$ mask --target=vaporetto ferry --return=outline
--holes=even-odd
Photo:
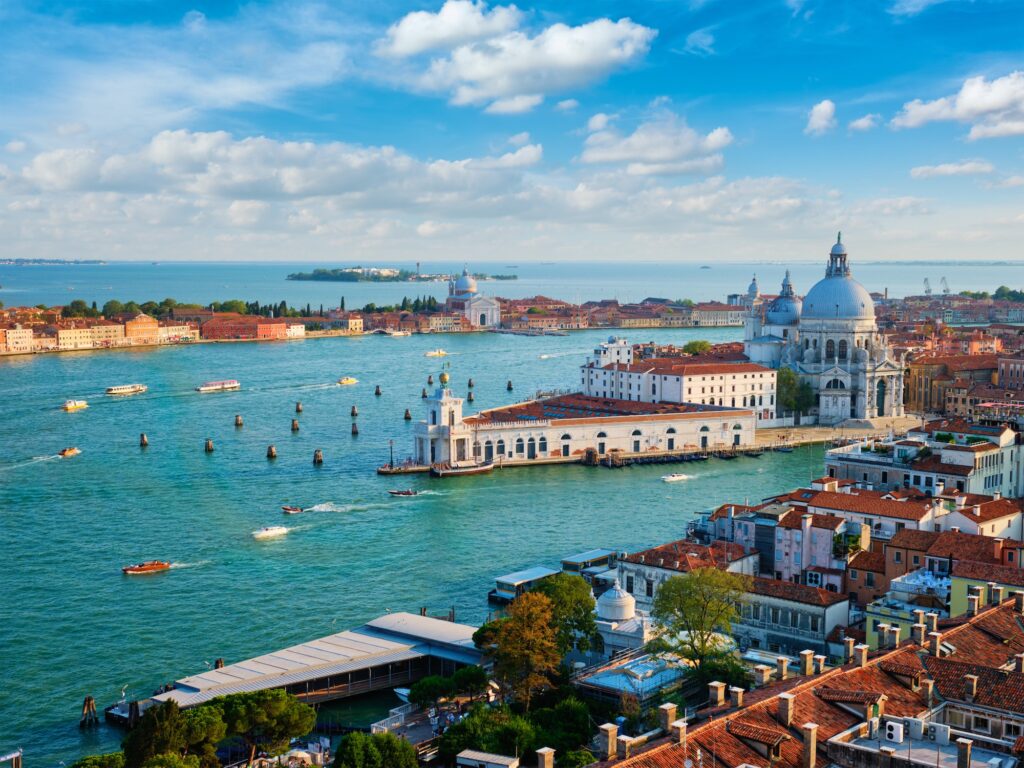
[[[105,391],[106,395],[117,396],[128,396],[143,393],[148,390],[148,386],[143,384],[127,384],[125,385],[119,385],[108,387]]]
[[[215,381],[207,382],[197,387],[195,391],[202,393],[225,391],[236,390],[240,389],[240,382],[236,380],[223,380],[221,381]]]

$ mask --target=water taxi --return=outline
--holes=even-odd
[[[411,332],[404,330],[392,330],[390,331],[386,331],[386,335],[393,337],[406,337],[411,336]]]
[[[301,507],[287,505],[280,507],[284,513],[290,515],[302,513],[305,510]]]
[[[148,386],[141,384],[128,384],[109,387],[105,390],[106,395],[117,396],[128,396],[143,393],[148,390]]]
[[[688,475],[681,473],[672,473],[661,477],[661,481],[668,483],[671,483],[684,481],[689,479]]]
[[[346,376],[341,378],[336,383],[341,386],[347,386],[354,385],[358,383],[357,379],[353,377]]]
[[[425,357],[442,357],[448,354],[444,349],[438,348],[439,349],[430,350],[425,353]]]
[[[72,412],[88,408],[88,403],[84,400],[79,400],[69,399],[64,402],[61,409],[67,412]]]
[[[79,454],[82,452],[76,447],[67,447],[60,450],[58,454],[60,457],[65,458],[74,456]]]
[[[125,575],[140,575],[154,573],[164,571],[171,568],[171,563],[164,561],[147,561],[126,566],[121,569]]]
[[[390,490],[386,491],[392,496],[401,497],[408,497],[417,496],[420,492],[416,490],[410,489],[406,489],[402,490]]]
[[[452,465],[454,464],[433,464],[430,469],[430,474],[435,477],[441,478],[472,475],[483,474],[491,472],[494,467],[493,463],[474,463],[470,464]]]
[[[289,532],[289,528],[282,526],[266,526],[252,533],[253,538],[260,540],[270,539],[280,537],[285,535]]]
[[[196,391],[202,393],[236,390],[240,389],[240,383],[236,380],[222,380],[220,381],[210,381],[196,387]]]

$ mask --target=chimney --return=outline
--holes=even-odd
[[[992,587],[990,593],[991,597],[991,601],[993,605],[997,605],[1001,604],[1003,600],[1004,588],[998,585]]]
[[[997,586],[995,582],[987,582],[987,593],[983,592],[981,595],[983,604],[985,602],[984,598],[986,594],[990,602],[994,602],[993,601],[992,595]]]
[[[937,631],[938,615],[935,611],[930,613],[926,614],[926,620],[927,629],[929,633]]]
[[[684,744],[686,740],[687,726],[687,721],[684,719],[680,719],[671,723],[670,727],[671,731],[672,742],[678,744]]]
[[[1024,673],[1024,653],[1020,653],[1015,655],[1014,660],[1014,671],[1018,673]]]
[[[968,702],[973,702],[977,695],[978,675],[969,674],[964,676],[966,691],[966,695]]]
[[[968,605],[967,610],[967,615],[972,617],[978,615],[980,599],[977,595],[970,595],[967,601]]]
[[[779,656],[777,659],[777,677],[779,681],[787,680],[789,659],[783,656]]]
[[[925,645],[926,631],[926,625],[923,623],[915,623],[912,628],[912,638],[913,642],[922,647]]]
[[[889,639],[889,623],[881,623],[877,625],[877,641],[879,649],[885,649],[888,647]]]
[[[900,640],[901,628],[899,624],[891,624],[889,630],[889,634],[891,638],[890,647],[894,648],[898,648]]]
[[[972,739],[961,738],[957,738],[957,768],[971,768]]]
[[[801,768],[816,768],[817,736],[818,725],[814,723],[806,723],[802,726],[803,746],[802,759]]]
[[[913,610],[914,624],[925,624],[925,611],[920,609]]]
[[[600,735],[600,747],[603,754],[603,759],[609,760],[614,759],[617,753],[617,748],[616,743],[618,726],[609,722],[599,727]]]
[[[813,660],[814,652],[808,649],[800,652],[800,674],[803,676],[809,676],[813,674]]]
[[[709,692],[709,706],[715,707],[723,705],[725,701],[725,695],[726,683],[715,681],[708,684]]]
[[[790,728],[792,724],[793,713],[795,708],[795,695],[788,693],[782,693],[777,696],[778,704],[778,712],[777,717],[781,725],[785,728]]]
[[[843,641],[845,654],[845,663],[849,663],[853,661],[854,657],[854,652],[855,640],[850,637],[844,637]]]
[[[937,632],[931,632],[928,634],[929,644],[929,653],[936,658],[941,657],[941,634]]]
[[[743,700],[744,688],[732,686],[729,689],[730,706],[736,708],[741,708],[743,705]]]
[[[1000,500],[1001,498],[1001,491],[997,490],[993,492],[992,496],[993,500]]]
[[[921,679],[921,690],[924,697],[929,708],[933,706],[934,702],[934,687],[935,681],[930,678]]]
[[[862,668],[866,667],[867,665],[869,646],[865,644],[860,644],[854,647],[857,665]]]
[[[755,685],[758,687],[764,687],[770,683],[772,669],[769,665],[759,664],[754,667],[754,675]]]
[[[619,735],[617,739],[617,755],[620,760],[626,760],[630,758],[633,738],[625,735]]]
[[[670,730],[670,725],[676,720],[677,706],[672,703],[665,703],[659,706],[659,727],[667,734]]]
[[[1014,592],[1014,610],[1020,614],[1024,614],[1024,591],[1019,590]]]
[[[814,674],[820,674],[824,673],[825,669],[826,660],[826,656],[822,655],[814,655]]]
[[[554,760],[555,750],[548,747],[543,747],[536,750],[538,768],[554,768]]]

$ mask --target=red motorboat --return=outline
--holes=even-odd
[[[298,514],[304,512],[303,508],[295,506],[290,506],[286,505],[281,507],[282,511],[286,514]]]
[[[164,561],[148,561],[126,566],[122,568],[122,572],[126,575],[138,575],[154,573],[164,571],[171,568],[171,563]]]
[[[411,489],[406,489],[404,490],[388,490],[388,493],[393,496],[406,497],[415,496],[419,494],[419,491]]]

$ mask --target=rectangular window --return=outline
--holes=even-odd
[[[654,596],[654,581],[650,579],[646,579],[645,592],[646,597],[650,598]]]
[[[919,555],[913,555],[912,560],[913,565],[918,567],[920,563],[920,559]]]
[[[813,615],[810,619],[810,627],[811,631],[815,633],[819,632],[819,617]]]
[[[780,609],[776,607],[771,607],[771,623],[775,624],[779,624],[780,614]]]
[[[626,575],[626,591],[632,594],[634,591],[634,576],[630,575]]]
[[[894,552],[894,562],[897,563],[901,563],[902,561],[902,552],[898,550]]]
[[[851,581],[856,581],[858,578],[858,571],[855,569],[850,569],[849,572],[849,576]]]
[[[982,733],[989,733],[990,727],[990,722],[988,718],[977,716],[973,716],[973,730]]]
[[[1016,723],[1004,723],[1004,736],[1014,738],[1018,738],[1021,734],[1021,725]]]
[[[866,572],[865,581],[866,586],[871,587],[875,587],[875,574],[871,571]]]

